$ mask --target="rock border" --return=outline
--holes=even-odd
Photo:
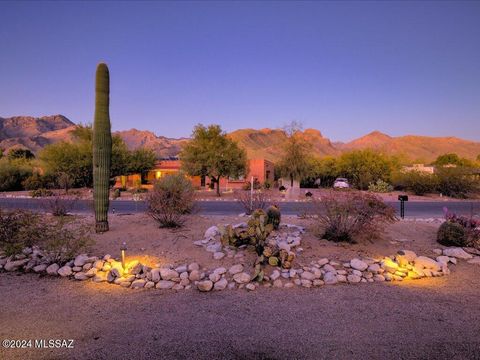
[[[424,256],[420,256],[409,250],[400,250],[396,255],[379,259],[366,258],[362,259],[356,258],[343,262],[322,258],[311,262],[309,266],[292,269],[271,268],[271,273],[265,276],[262,283],[252,281],[252,275],[247,272],[243,264],[235,264],[228,269],[223,267],[208,270],[195,263],[151,268],[137,261],[130,261],[124,270],[121,262],[109,255],[100,258],[83,254],[61,266],[56,263],[51,263],[41,250],[27,248],[19,255],[7,257],[0,255],[0,271],[22,271],[63,277],[80,281],[90,280],[96,282],[105,282],[132,289],[153,288],[164,290],[182,290],[197,289],[202,292],[218,291],[228,289],[244,289],[252,291],[260,286],[282,288],[303,287],[307,288],[344,283],[352,284],[391,281],[403,281],[407,279],[419,279],[427,277],[437,277],[450,274],[449,264],[457,264],[458,259],[465,260],[471,264],[480,264],[480,256],[473,256],[460,248],[433,249],[438,256],[434,259]]]

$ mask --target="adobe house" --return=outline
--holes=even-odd
[[[155,180],[159,179],[163,176],[180,171],[181,165],[181,161],[177,158],[163,159],[158,161],[154,169],[144,174],[135,174],[124,176],[117,176],[114,188],[144,187],[147,188],[151,187]],[[274,163],[265,159],[250,159],[248,165],[249,169],[246,177],[236,179],[230,178],[221,178],[220,183],[221,190],[232,189],[240,189],[244,187],[246,182],[250,182],[252,177],[257,182],[263,185],[267,181],[273,185],[274,179]],[[210,179],[205,177],[195,176],[189,177],[196,188],[202,189],[210,187]]]

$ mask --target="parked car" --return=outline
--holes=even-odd
[[[334,181],[333,188],[342,189],[350,188],[350,183],[349,185],[348,179],[344,178],[338,178]]]

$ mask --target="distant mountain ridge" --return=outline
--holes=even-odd
[[[375,131],[347,143],[332,142],[315,129],[305,129],[302,134],[307,141],[312,144],[313,152],[318,156],[336,156],[346,151],[364,149],[369,148],[385,154],[402,156],[414,161],[427,163],[435,160],[437,156],[447,153],[457,153],[459,156],[474,159],[480,154],[480,142],[476,142],[453,137],[436,137],[409,135],[397,137],[392,137],[379,131]],[[6,150],[15,147],[22,147],[27,148],[34,152],[38,152],[46,145],[60,141],[73,141],[71,132],[75,129],[76,125],[63,115],[54,115],[36,118],[27,116],[18,116],[7,118],[0,118],[0,148]],[[250,158],[264,158],[275,161],[281,156],[282,144],[286,138],[286,134],[282,129],[241,129],[230,132],[229,136],[245,148]],[[130,149],[143,147],[152,149],[159,158],[175,156],[180,152],[182,144],[186,142],[188,138],[175,139],[156,135],[152,132],[133,129],[116,132],[125,142]]]

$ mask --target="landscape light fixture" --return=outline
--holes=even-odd
[[[126,242],[123,242],[121,248],[120,247],[121,253],[121,261],[123,270],[125,271],[125,253],[127,249]]]

